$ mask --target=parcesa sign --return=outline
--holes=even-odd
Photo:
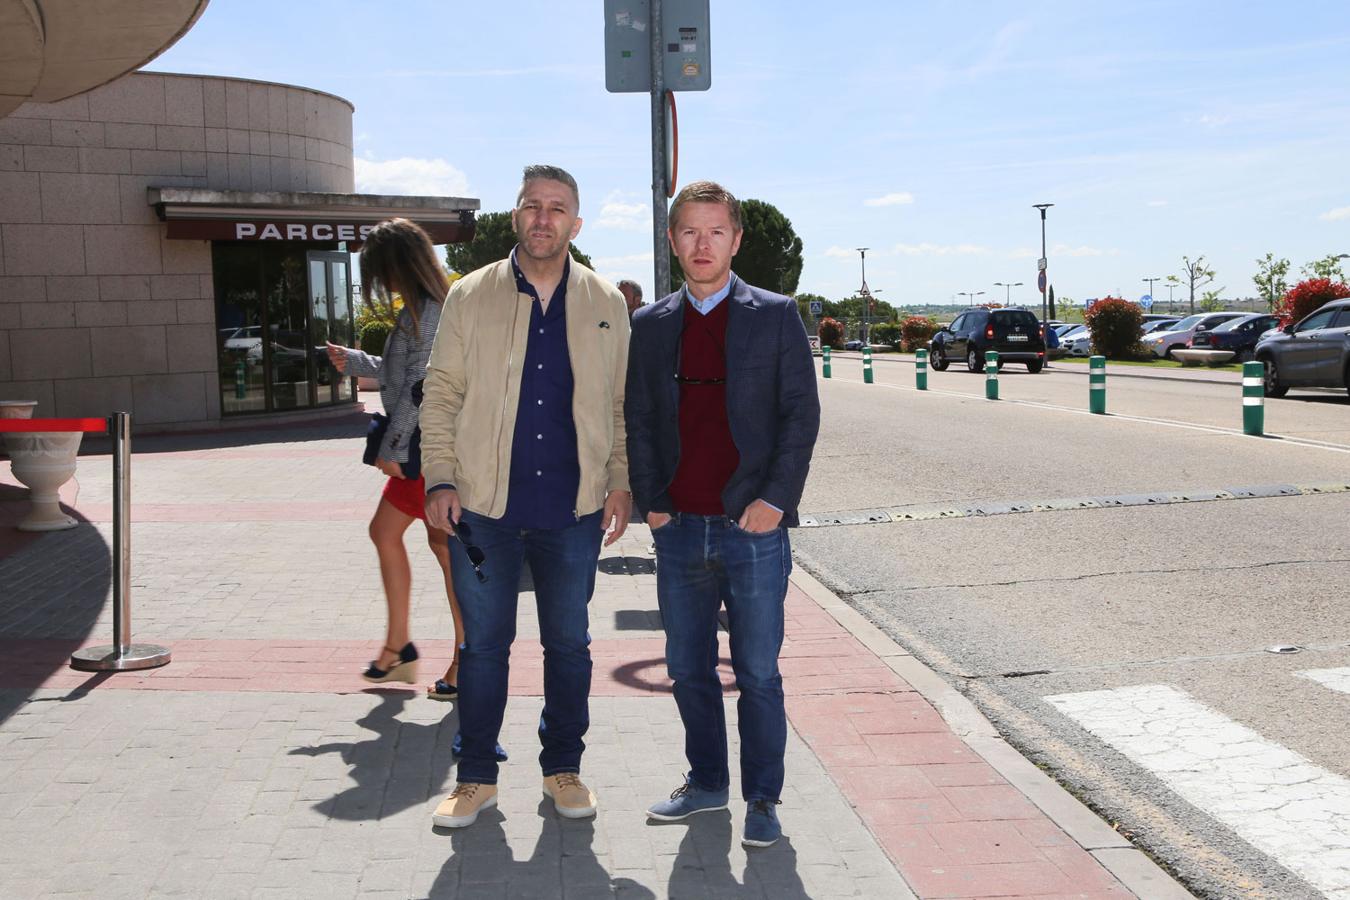
[[[243,221],[234,223],[234,240],[314,241],[363,241],[376,226],[372,224],[347,224],[320,222],[261,223]]]

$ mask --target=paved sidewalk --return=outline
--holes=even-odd
[[[81,457],[77,490],[66,494],[85,523],[73,531],[0,542],[0,805],[0,896],[7,897],[814,897],[1185,897],[1160,871],[1008,748],[960,697],[804,573],[793,576],[782,668],[789,702],[788,783],[780,809],[787,837],[772,849],[746,852],[738,842],[743,805],[674,825],[650,825],[641,811],[676,787],[683,769],[681,731],[665,672],[649,532],[639,524],[602,556],[592,614],[594,687],[584,775],[602,801],[595,821],[562,821],[541,798],[536,761],[542,670],[532,592],[522,594],[504,744],[513,755],[502,771],[501,807],[462,832],[432,829],[429,812],[453,784],[455,707],[420,695],[449,659],[453,631],[437,568],[416,528],[407,537],[414,564],[413,635],[423,655],[422,682],[414,690],[372,689],[356,676],[382,643],[384,609],[376,564],[364,530],[382,485],[374,471],[360,465],[352,421],[260,431],[241,438],[173,437],[138,439],[133,466],[134,638],[170,644],[174,662],[154,671],[91,676],[65,667],[71,649],[109,641],[110,458]],[[0,525],[16,516],[18,488],[0,463]],[[723,641],[723,678],[732,685]]]

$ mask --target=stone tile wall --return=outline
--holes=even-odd
[[[338,98],[302,88],[212,77],[135,73],[85,94],[53,104],[27,103],[0,121],[0,399],[38,399],[40,416],[88,416],[129,408],[139,425],[212,425],[220,416],[210,242],[167,240],[145,193],[151,187],[195,187],[221,190],[353,192],[352,107]]]

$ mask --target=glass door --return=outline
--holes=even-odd
[[[354,346],[350,289],[350,257],[347,253],[311,251],[307,255],[313,361],[315,368],[314,390],[316,405],[323,405],[349,401],[355,397],[354,379],[341,377],[327,360],[326,341],[346,347]]]

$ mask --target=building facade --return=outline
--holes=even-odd
[[[311,89],[228,78],[135,73],[56,104],[27,103],[0,120],[0,399],[36,399],[42,416],[97,416],[128,409],[140,431],[216,427],[236,416],[315,414],[355,400],[350,380],[338,378],[321,353],[325,341],[352,344],[350,253],[373,224],[399,214],[420,222],[438,243],[470,239],[477,200],[442,197],[388,197],[354,194],[351,103]]]

